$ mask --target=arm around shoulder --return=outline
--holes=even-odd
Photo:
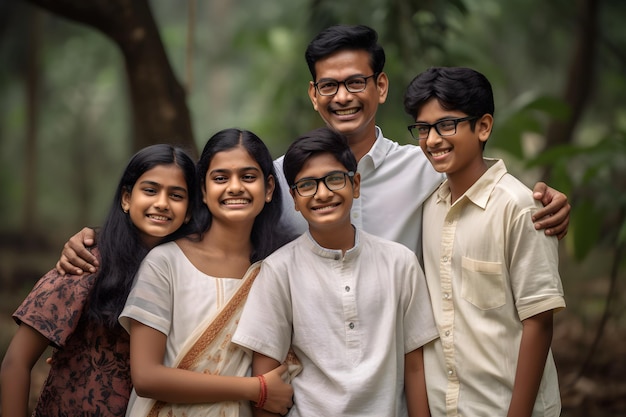
[[[96,233],[93,229],[85,227],[79,232],[70,238],[64,245],[61,256],[56,265],[57,271],[62,275],[69,273],[79,275],[85,272],[94,273],[99,265],[98,260],[87,248],[95,244]]]
[[[555,236],[560,240],[568,233],[569,217],[571,206],[566,195],[548,186],[544,182],[539,182],[534,186],[533,193],[533,197],[542,203],[544,207],[536,212],[533,217],[536,230],[545,229],[546,235]]]

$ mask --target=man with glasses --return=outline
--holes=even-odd
[[[404,244],[420,256],[421,224],[422,203],[446,177],[434,170],[417,145],[401,145],[384,137],[375,120],[378,106],[386,101],[389,81],[384,69],[385,55],[383,48],[377,43],[377,33],[368,26],[331,26],[318,34],[307,47],[305,56],[312,78],[307,91],[314,108],[328,126],[345,135],[358,162],[358,171],[362,178],[360,198],[354,200],[351,216],[353,225],[370,233]],[[535,227],[546,229],[546,233],[561,238],[567,233],[570,207],[564,194],[538,183],[534,189],[539,192],[538,198],[548,206],[536,214]],[[283,194],[285,220],[299,233],[306,230],[306,222],[293,208],[293,202],[287,192]],[[438,123],[433,127],[439,132],[445,134],[455,130],[458,120]],[[278,158],[275,164],[281,185],[287,189],[282,172],[282,158]],[[416,126],[410,130],[415,138],[419,138],[429,127]]]

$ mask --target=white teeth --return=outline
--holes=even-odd
[[[336,207],[338,205],[334,204],[332,205],[321,207],[316,208],[312,209],[315,211],[327,211],[332,209]]]
[[[155,220],[164,221],[168,220],[168,218],[164,216],[150,215],[149,216],[149,217],[155,219]]]
[[[245,199],[231,199],[230,200],[226,200],[225,199],[224,204],[228,205],[231,204],[247,204],[249,200]]]
[[[348,115],[356,113],[359,110],[357,109],[351,109],[347,110],[336,110],[335,113],[339,115]]]
[[[435,152],[431,152],[431,155],[434,157],[436,157],[444,155],[450,152],[446,150],[446,151]]]

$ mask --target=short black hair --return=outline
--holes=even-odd
[[[305,58],[314,82],[316,81],[315,63],[319,60],[327,57],[332,54],[341,50],[366,50],[370,55],[370,64],[374,73],[379,74],[383,72],[385,61],[385,53],[383,48],[378,42],[378,35],[376,31],[368,26],[360,25],[351,26],[347,25],[336,25],[327,28],[319,33],[309,44],[305,52]]]
[[[348,144],[346,137],[342,134],[328,127],[323,127],[308,132],[301,136],[291,143],[285,154],[283,162],[283,171],[288,184],[290,186],[294,185],[296,177],[308,159],[315,155],[326,153],[331,153],[348,171],[357,172],[357,161]]]
[[[416,76],[407,87],[404,98],[404,107],[406,112],[415,120],[422,106],[432,98],[436,98],[444,109],[461,111],[469,116],[481,117],[486,114],[494,115],[494,101],[492,87],[487,78],[479,72],[470,68],[458,67],[432,67]],[[472,121],[471,128],[475,127],[475,121]]]

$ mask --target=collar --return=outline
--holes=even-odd
[[[366,160],[372,165],[375,170],[383,163],[393,144],[390,140],[387,140],[384,136],[381,128],[376,125],[376,139],[374,143],[368,152],[363,156],[359,162],[360,166],[362,161],[364,164]]]
[[[467,200],[479,207],[485,209],[487,205],[489,198],[500,179],[508,172],[503,160],[488,158],[483,158],[488,167],[487,171],[451,206],[453,206],[462,201]],[[448,183],[448,178],[441,185],[437,191],[437,203],[448,203],[450,200],[450,189]]]
[[[354,247],[346,251],[345,255],[339,250],[325,248],[319,245],[314,239],[308,229],[303,236],[303,241],[306,247],[316,255],[325,258],[335,260],[350,260],[356,258],[361,251],[360,238],[360,233],[359,229],[355,227],[355,243]]]

